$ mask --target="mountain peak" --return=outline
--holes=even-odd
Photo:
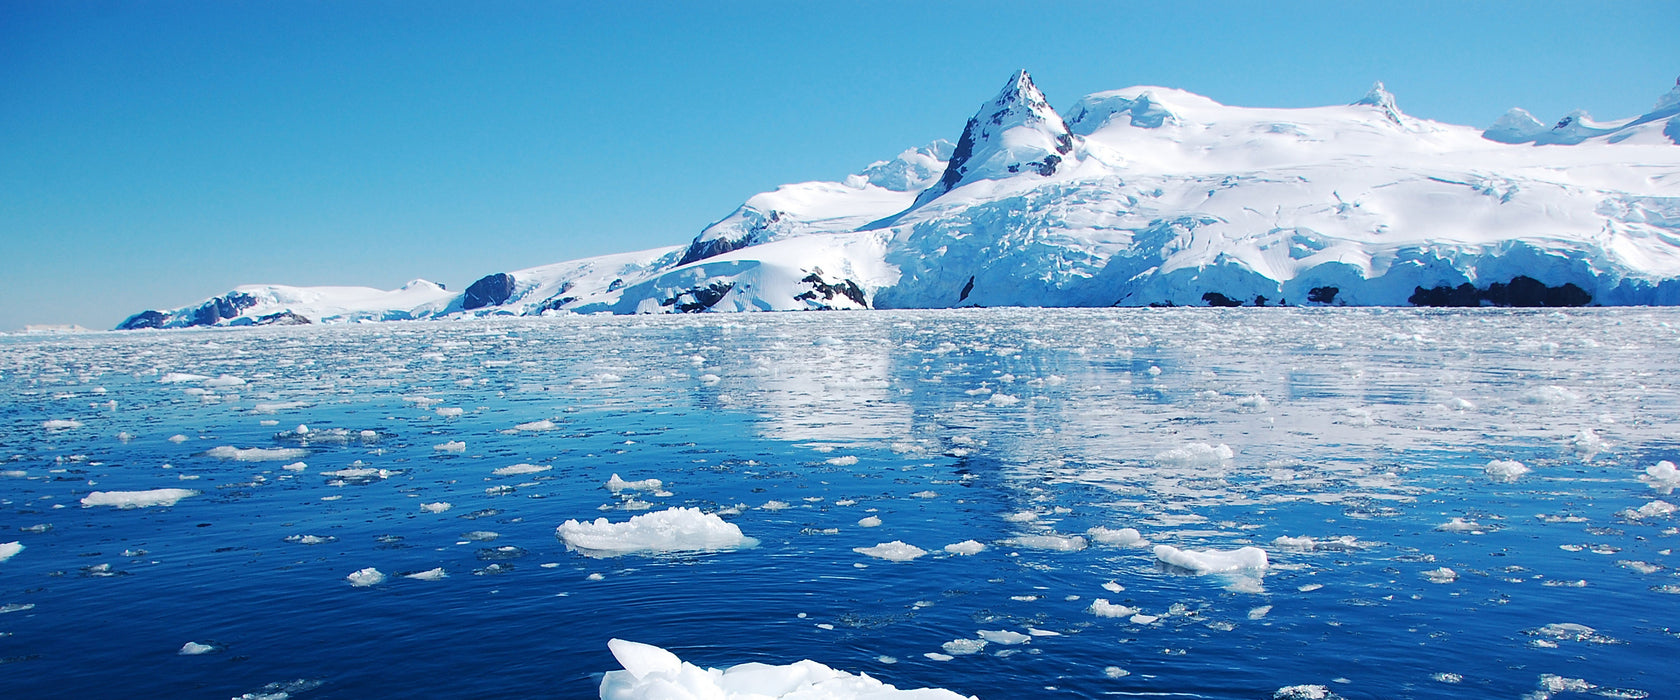
[[[1023,172],[1034,172],[1047,177],[1054,174],[1064,160],[1073,156],[1073,137],[1063,119],[1051,106],[1024,69],[1013,74],[996,96],[987,102],[969,119],[940,181],[921,194],[917,201],[918,206],[973,180],[1008,178]]]
[[[1389,120],[1397,124],[1403,124],[1402,114],[1397,106],[1394,95],[1387,90],[1382,81],[1376,81],[1363,98],[1351,104],[1358,106],[1367,106],[1379,108]]]

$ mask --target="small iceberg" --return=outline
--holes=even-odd
[[[1243,547],[1234,551],[1204,550],[1199,551],[1179,549],[1168,545],[1156,545],[1153,551],[1157,559],[1166,564],[1201,574],[1233,572],[1248,570],[1265,570],[1268,566],[1268,559],[1265,551],[1256,547]]]
[[[157,506],[171,506],[183,498],[197,495],[199,491],[177,488],[165,488],[141,491],[96,491],[81,499],[82,507],[111,506],[123,509],[141,508]]]
[[[660,553],[729,550],[755,546],[758,540],[744,536],[739,527],[713,514],[705,513],[696,508],[674,507],[666,510],[635,516],[622,523],[613,523],[602,517],[590,522],[567,520],[557,528],[556,535],[569,549],[591,557],[607,557],[638,553]]]
[[[604,673],[599,691],[601,700],[643,700],[657,698],[707,698],[713,700],[771,700],[783,698],[819,698],[830,700],[961,700],[972,697],[941,689],[900,690],[864,674],[853,675],[810,660],[805,660],[786,665],[747,663],[724,669],[703,669],[683,661],[671,652],[655,646],[613,638],[607,645],[623,669]]]

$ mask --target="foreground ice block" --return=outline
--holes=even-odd
[[[715,514],[705,513],[695,508],[674,507],[666,510],[636,516],[623,523],[613,523],[601,517],[590,523],[569,519],[557,528],[556,534],[570,549],[591,557],[607,557],[635,553],[654,553],[727,550],[755,546],[758,540],[745,536],[738,526],[724,521]]]
[[[855,675],[809,660],[783,665],[748,663],[724,669],[704,669],[682,661],[674,654],[656,646],[612,638],[607,645],[623,669],[605,673],[600,688],[601,700],[773,700],[782,698],[808,700],[961,700],[974,698],[943,689],[923,689],[901,690],[863,674]]]

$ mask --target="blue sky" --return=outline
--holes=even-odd
[[[1114,2],[644,2],[204,1],[103,2],[0,0],[0,331],[56,322],[108,329],[134,311],[187,305],[246,283],[393,287],[423,277],[459,290],[482,275],[586,256],[680,244],[754,194],[788,182],[834,179],[937,137],[955,140],[968,116],[1018,68],[1026,68],[1058,108],[1090,92],[1144,84],[1183,88],[1235,106],[1300,107],[1352,102],[1382,79],[1410,115],[1483,127],[1516,105],[1547,121],[1580,107],[1603,119],[1642,114],[1680,76],[1680,2],[1202,2],[1133,4]]]

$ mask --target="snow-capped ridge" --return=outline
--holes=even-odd
[[[984,104],[968,121],[940,180],[921,194],[913,207],[923,204],[966,184],[979,180],[1008,178],[1024,172],[1033,172],[1045,177],[1055,174],[1064,160],[1073,157],[1075,139],[1063,119],[1052,107],[1024,69],[1015,73],[995,97]]]
[[[1363,97],[1351,104],[1358,106],[1369,106],[1378,108],[1391,121],[1397,124],[1404,124],[1404,116],[1398,107],[1394,95],[1388,91],[1381,81],[1377,81]]]
[[[1592,140],[1601,140],[1607,143],[1666,143],[1680,146],[1680,78],[1675,87],[1660,97],[1649,112],[1634,118],[1603,122],[1594,120],[1586,110],[1576,109],[1565,115],[1548,128],[1523,110],[1514,108],[1482,133],[1486,139],[1505,143],[1531,143],[1535,145],[1576,145]],[[1525,116],[1534,123],[1523,120]]]

